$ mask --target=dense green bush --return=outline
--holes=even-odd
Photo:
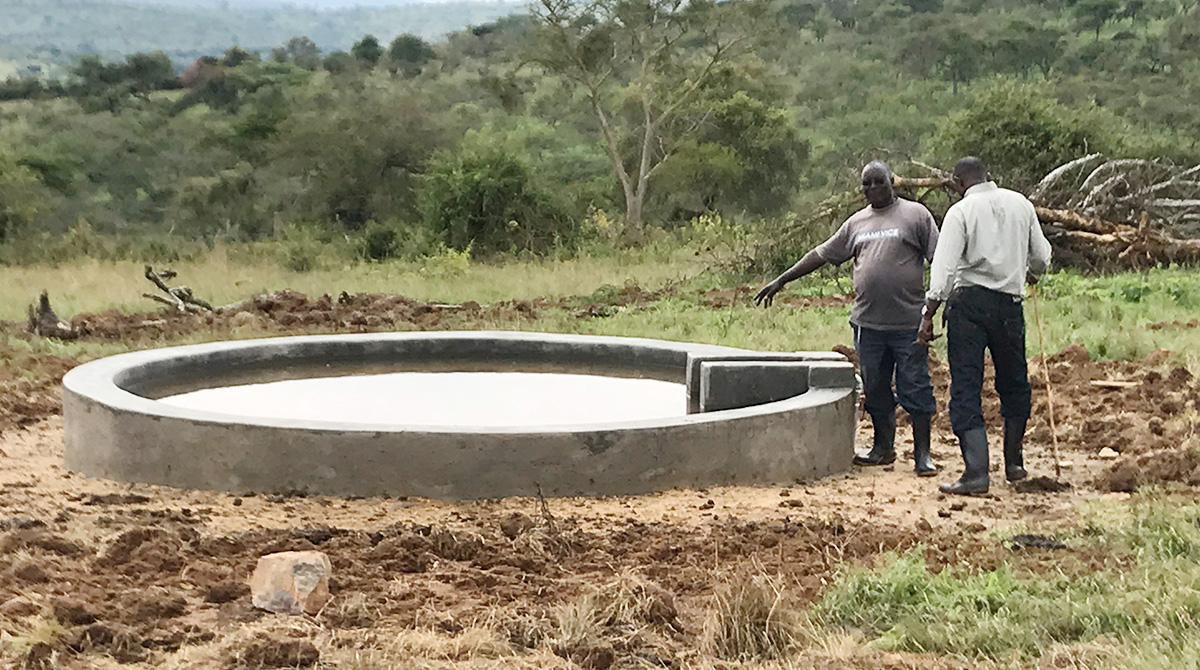
[[[1093,105],[1071,108],[1057,102],[1047,87],[1000,79],[978,89],[973,95],[969,106],[944,118],[930,141],[930,147],[942,164],[951,164],[958,158],[969,155],[981,157],[994,176],[1002,178],[1006,185],[1020,189],[1028,188],[1057,166],[1091,152],[1120,153],[1124,143],[1114,132],[1115,119]]]
[[[515,157],[500,150],[476,151],[467,150],[439,156],[432,160],[422,188],[422,210],[426,224],[442,234],[448,247],[458,250],[471,249],[476,256],[523,252],[545,254],[556,248],[574,246],[578,225],[563,210],[549,193],[537,187],[524,163]]]

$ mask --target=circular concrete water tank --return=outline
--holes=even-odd
[[[215,343],[136,352],[93,361],[73,369],[64,378],[65,461],[70,470],[106,479],[238,492],[299,492],[334,495],[402,495],[454,499],[471,499],[533,494],[560,495],[636,494],[675,487],[783,483],[817,478],[850,468],[857,397],[853,367],[841,355],[827,352],[770,353],[648,339],[502,332],[444,332],[291,337]],[[289,379],[398,371],[546,371],[656,379],[686,384],[687,413],[663,418],[568,425],[527,425],[502,427],[397,425],[392,423],[273,418],[176,407],[160,399],[200,389]]]

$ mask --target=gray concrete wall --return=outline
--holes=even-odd
[[[471,332],[327,336],[220,343],[134,353],[95,361],[72,370],[64,379],[65,458],[69,469],[115,480],[243,492],[301,491],[334,495],[405,495],[463,499],[535,494],[538,486],[548,495],[634,494],[675,487],[774,483],[816,478],[848,469],[852,460],[856,399],[850,363],[822,363],[832,371],[801,395],[762,405],[655,420],[569,426],[526,426],[509,430],[446,429],[252,418],[177,408],[152,399],[167,394],[226,384],[229,377],[251,380],[314,369],[345,369],[365,362],[395,370],[425,366],[509,362],[519,366],[552,366],[581,373],[652,370],[651,376],[684,381],[691,357],[751,354],[728,348],[640,339],[518,333]]]

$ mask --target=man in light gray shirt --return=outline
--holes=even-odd
[[[854,258],[853,278],[856,297],[850,316],[864,389],[866,412],[872,416],[874,439],[870,453],[855,456],[854,462],[861,465],[884,465],[894,462],[895,408],[898,402],[909,415],[913,432],[915,472],[922,476],[936,475],[937,469],[930,457],[930,425],[936,406],[929,375],[927,350],[915,342],[924,298],[924,262],[932,257],[939,234],[931,213],[921,204],[895,197],[892,172],[886,164],[875,160],[862,169],[862,189],[869,205],[848,218],[835,234],[762,289],[754,300],[768,306],[785,284],[828,264],[837,265]]]
[[[1033,205],[1020,193],[1000,188],[990,180],[981,160],[969,156],[957,162],[950,185],[964,197],[947,212],[932,265],[929,290],[918,337],[925,345],[933,339],[933,316],[946,301],[947,350],[951,374],[950,420],[964,459],[965,469],[961,479],[939,487],[944,493],[974,495],[986,493],[989,486],[987,437],[981,406],[985,348],[990,352],[995,370],[995,385],[1004,419],[1004,447],[1006,479],[1013,482],[1027,477],[1023,464],[1023,437],[1032,405],[1025,353],[1025,328],[1022,302],[1024,281],[1035,282],[1048,268],[1052,250],[1042,231]]]

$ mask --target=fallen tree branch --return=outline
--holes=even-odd
[[[39,297],[37,308],[32,305],[28,306],[28,331],[39,336],[66,340],[78,338],[79,333],[69,321],[64,320],[57,316],[50,304],[48,291],[43,290]]]
[[[192,290],[186,286],[169,287],[166,283],[166,279],[174,278],[177,274],[169,269],[157,273],[149,264],[144,267],[144,276],[163,292],[167,297],[150,294],[143,294],[143,296],[173,307],[182,312],[216,312],[215,308],[208,302],[195,296]]]

